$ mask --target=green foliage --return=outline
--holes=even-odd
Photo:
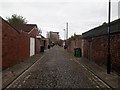
[[[14,14],[10,17],[8,17],[6,18],[9,23],[13,25],[18,24],[26,24],[27,22],[26,18],[25,18],[22,16],[15,14]]]
[[[82,38],[81,37],[81,35],[76,35],[75,33],[73,37],[72,35],[69,39],[70,40],[74,40]]]

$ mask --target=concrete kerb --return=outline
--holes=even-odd
[[[3,90],[12,82],[24,72],[29,68],[43,56],[45,54],[38,54],[34,56],[33,55],[30,59],[29,57],[29,60],[26,60],[26,61],[19,64],[15,65],[14,66],[7,69],[2,72],[3,76],[2,79],[5,79],[3,80],[4,82],[2,84],[2,88]],[[8,75],[8,76],[7,77],[7,75]]]

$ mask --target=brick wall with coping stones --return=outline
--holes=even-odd
[[[70,45],[68,47],[70,52],[74,52],[75,45],[75,41],[71,40],[73,41],[69,41],[71,42],[67,45]]]
[[[37,39],[35,40],[36,44],[36,48],[35,53],[38,54],[40,53],[40,39]]]
[[[68,51],[73,53],[74,52],[74,48],[81,48],[82,50],[82,39],[77,40],[79,39],[75,40],[70,40],[68,43]]]
[[[83,52],[84,50],[83,56],[87,58],[88,58],[88,48],[89,44],[87,40],[84,39],[84,40],[83,44],[84,42],[83,47]]]
[[[49,41],[47,38],[46,41],[45,49],[48,49]]]
[[[21,61],[25,61],[24,60],[29,58],[30,56],[30,37],[34,37],[36,39],[35,42],[35,54],[39,53],[40,47],[40,42],[37,38],[36,40],[37,30],[31,30],[33,31],[29,34],[24,32],[19,32],[14,29],[11,25],[4,20],[2,18],[2,22],[1,20],[0,25],[2,25],[2,30],[1,28],[2,34],[0,34],[1,38],[2,36],[1,40],[4,42],[1,42],[0,43],[2,43],[2,57],[1,55],[2,59],[2,65],[1,65],[3,69],[5,69],[14,65],[21,62]]]
[[[120,73],[120,33],[119,33],[115,35],[111,35],[111,56],[112,62],[113,66],[112,64],[113,68],[114,69]]]
[[[19,46],[20,60],[21,61],[23,62],[24,60],[29,58],[30,56],[30,38],[29,34],[25,33],[26,32],[21,32],[20,35]]]
[[[38,33],[36,29],[35,28],[30,32],[29,36],[35,38],[35,54],[41,53],[40,52],[40,39],[37,39],[36,36]]]
[[[83,45],[84,43],[83,48],[83,56],[95,62],[100,65],[105,65],[106,67],[107,60],[107,56],[108,40],[107,25],[105,28],[105,25],[101,25],[103,26],[100,26],[90,30],[91,31],[86,32],[82,34],[84,39],[82,40],[84,40]],[[112,22],[111,23],[111,38],[110,36],[111,40],[111,49],[110,47],[111,52],[112,68],[114,72],[114,70],[117,71],[119,73],[120,73],[120,69],[119,71],[120,65],[120,19],[118,19]]]
[[[95,62],[99,65],[106,65],[107,59],[107,36],[98,36],[100,37],[95,37],[87,39],[84,40],[84,52],[83,56],[89,59],[89,60],[93,60]],[[118,34],[112,34],[111,37],[111,48],[110,46],[111,50],[111,57],[112,65],[112,69],[120,73],[120,69],[119,71],[120,65],[120,33],[116,33]]]
[[[20,39],[19,43],[20,43],[19,49],[20,53],[19,51],[20,56],[18,57],[20,57],[20,61],[22,61],[22,62],[30,57],[30,37],[31,37],[35,38],[35,54],[38,54],[40,50],[40,41],[37,39],[36,39],[37,30],[36,32],[35,27],[31,32],[30,34],[29,34],[25,32],[21,32],[20,35]]]
[[[6,22],[3,20],[2,21],[2,65],[3,69],[14,65],[20,62],[18,61],[19,59],[19,50],[18,52],[19,44],[19,33]]]
[[[30,35],[29,33],[30,37],[32,37],[36,38],[37,32],[37,31],[34,27],[33,29],[30,33]]]

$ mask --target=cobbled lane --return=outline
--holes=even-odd
[[[34,65],[15,81],[9,85],[9,88],[109,88],[95,76],[92,74],[81,65],[74,61],[64,49],[58,46],[54,46],[54,47],[49,50],[50,51],[45,52],[45,56]]]

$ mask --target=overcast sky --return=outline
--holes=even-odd
[[[46,37],[46,32],[49,31],[56,31],[60,32],[60,36],[63,40],[64,38],[64,33],[63,29],[66,28],[66,22],[70,23],[69,24],[69,37],[75,33],[78,34],[80,34],[100,25],[102,25],[103,22],[108,22],[108,0],[0,0],[0,14],[5,20],[7,16],[8,17],[11,17],[12,14],[16,14],[21,15],[27,19],[29,24],[37,24],[37,25],[42,31],[42,35]],[[112,20],[118,19],[118,1],[120,1],[120,0],[112,0],[112,16],[111,14]]]

